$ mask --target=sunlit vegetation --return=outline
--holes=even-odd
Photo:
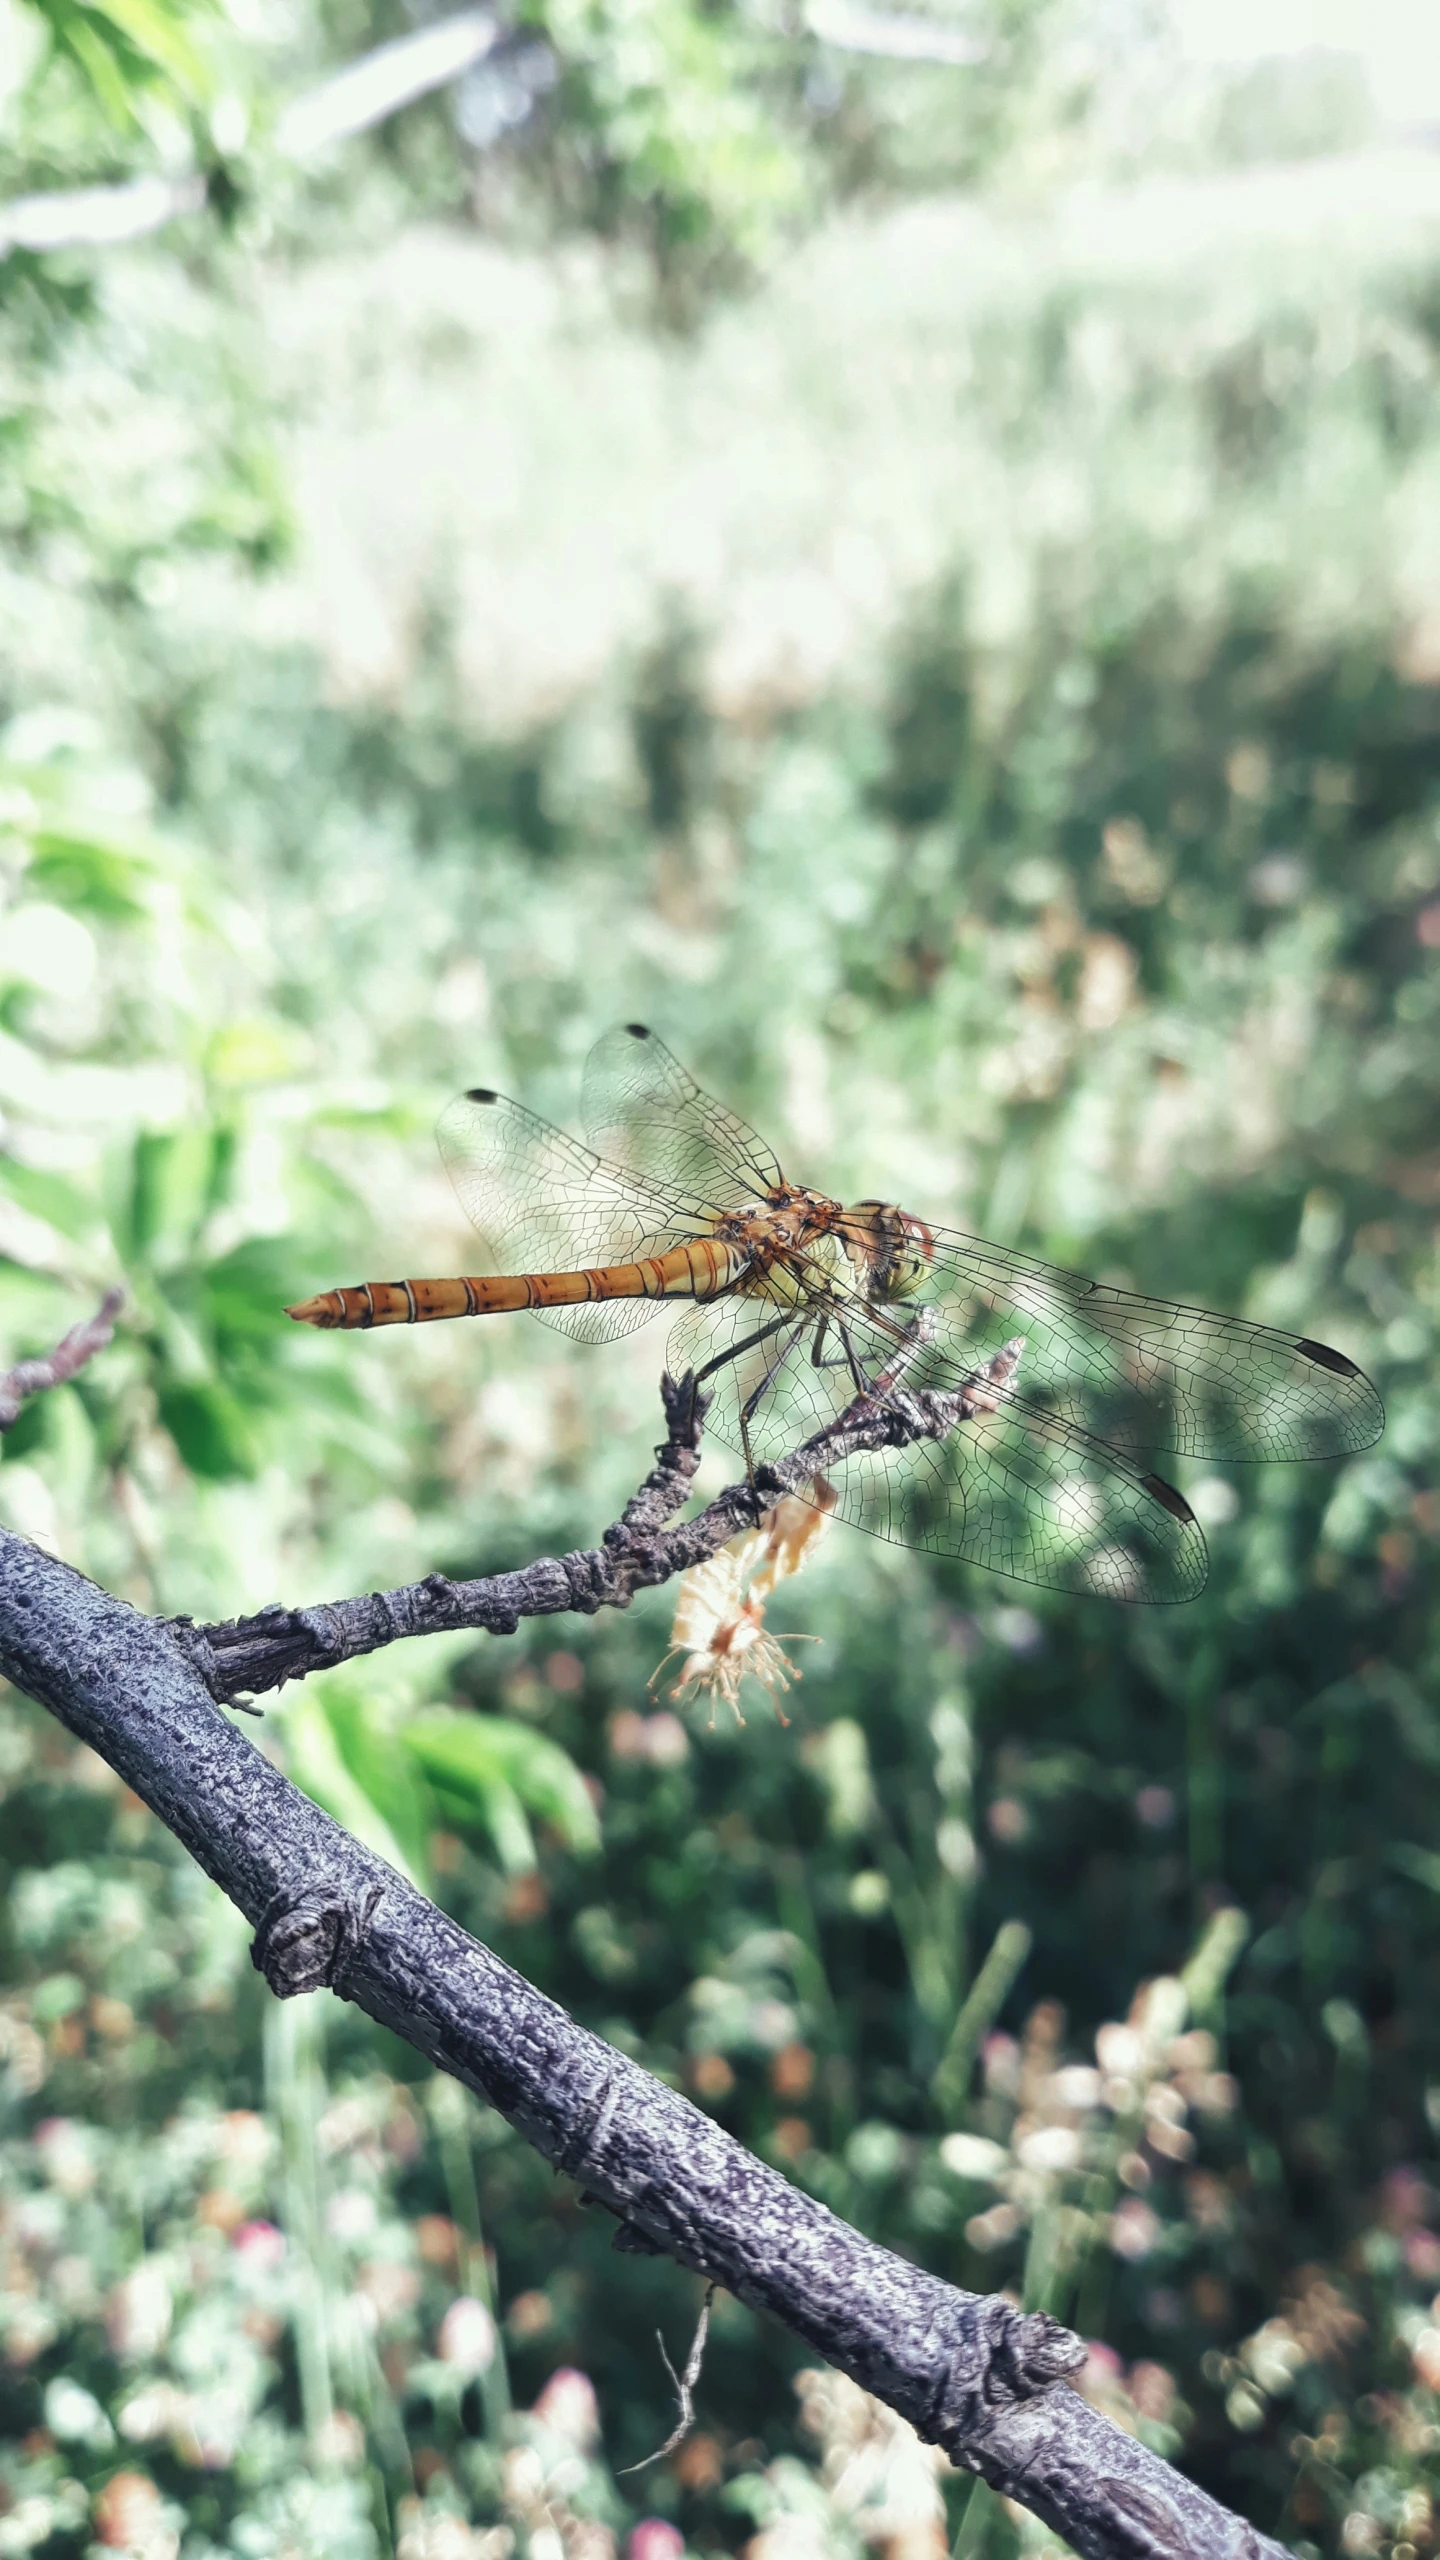
[[[535,20],[564,68],[534,132],[478,153],[440,100],[320,176],[272,169],[262,139],[278,95],[397,27],[340,7],[258,33],[156,0],[148,8],[51,10],[0,132],[8,188],[126,175],[186,143],[236,187],[150,246],[0,265],[0,1362],[45,1347],[118,1279],[128,1298],[114,1346],[4,1435],[0,1514],[149,1608],[209,1617],[592,1544],[650,1461],[664,1327],[588,1352],[521,1319],[351,1337],[297,1334],[282,1305],[342,1280],[467,1266],[430,1130],[443,1101],[480,1077],[573,1125],[579,1060],[609,1021],[644,1015],[812,1181],[906,1204],[1085,1270],[1336,1342],[1383,1385],[1388,1434],[1344,1467],[1177,1470],[1213,1549],[1204,1598],[1151,1614],[1050,1597],[833,1532],[769,1610],[800,1671],[783,1729],[752,1687],[744,1724],[654,1689],[675,1594],[614,1617],[399,1648],[270,1701],[262,1739],[304,1786],[553,1995],[866,2230],[961,2282],[1047,2305],[1093,2341],[1087,2390],[1298,2550],[1424,2560],[1440,2463],[1440,1752],[1433,1715],[1440,934],[1440,646],[1431,591],[1440,315],[1433,216],[1360,202],[1236,253],[1222,217],[1234,129],[1168,128],[1156,153],[1206,167],[1169,242],[1128,197],[1069,231],[1043,211],[1046,167],[1115,164],[1114,127],[1020,11],[942,151],[913,72],[821,59],[738,11],[552,8]],[[754,2560],[1043,2551],[1042,2529],[967,2487],[736,2303],[717,2299],[694,2436],[664,2465],[625,2480],[674,2418],[654,2328],[684,2353],[697,2287],[668,2264],[629,2258],[512,2132],[335,2001],[269,2002],[236,1917],[105,1769],[12,1693],[0,1717],[3,1857],[0,2553],[130,2550],[141,2560],[608,2560],[748,2549]],[[1025,200],[936,196],[1003,163]]]

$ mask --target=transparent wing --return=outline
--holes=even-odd
[[[961,1424],[943,1439],[919,1441],[899,1450],[854,1456],[825,1471],[839,1493],[838,1516],[873,1534],[938,1555],[956,1556],[1031,1584],[1138,1603],[1192,1599],[1204,1585],[1208,1566],[1203,1534],[1177,1492],[1054,1414],[1003,1388],[993,1410]],[[747,1438],[756,1463],[786,1455],[852,1404],[858,1388],[898,1369],[904,1388],[955,1391],[979,1363],[956,1366],[950,1342],[907,1345],[903,1324],[868,1314],[858,1300],[824,1323],[751,1296],[688,1307],[672,1331],[666,1359],[673,1375],[730,1355],[705,1383],[713,1393],[706,1429],[737,1450]]]
[[[945,1440],[916,1442],[895,1454],[862,1455],[845,1462],[839,1515],[877,1535],[941,1555],[960,1556],[1021,1581],[1089,1596],[1138,1603],[1181,1603],[1198,1596],[1208,1576],[1208,1556],[1202,1532],[1177,1493],[1063,1423],[1002,1401],[998,1410],[963,1425]]]
[[[832,1372],[811,1367],[810,1349],[815,1329],[814,1313],[784,1308],[761,1294],[735,1293],[717,1300],[689,1302],[673,1326],[666,1347],[666,1368],[674,1378],[693,1373],[711,1399],[705,1425],[706,1435],[743,1454],[741,1416],[744,1411],[751,1453],[757,1462],[789,1455],[810,1434],[838,1416],[855,1397],[855,1386],[836,1394]]]
[[[943,1229],[935,1235],[935,1262],[915,1301],[935,1307],[952,1362],[965,1367],[1018,1333],[1027,1339],[1018,1385],[1025,1401],[1114,1448],[1129,1452],[1163,1450],[1220,1460],[1318,1459],[1369,1446],[1384,1428],[1384,1410],[1375,1388],[1353,1362],[1327,1346],[1228,1317],[1111,1288]]]
[[[694,1228],[667,1202],[515,1102],[479,1088],[449,1104],[436,1126],[440,1152],[461,1205],[482,1237],[494,1272],[503,1275],[588,1269],[639,1259],[684,1239]],[[583,1342],[600,1342],[628,1333],[649,1319],[659,1300],[616,1299],[573,1307],[534,1310],[542,1319]]]
[[[770,1148],[739,1117],[705,1094],[657,1035],[640,1025],[627,1025],[603,1035],[587,1060],[582,1089],[582,1120],[591,1143],[608,1162],[681,1198],[698,1214],[735,1209],[755,1200],[784,1180]]]

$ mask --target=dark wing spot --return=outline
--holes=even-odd
[[[1307,1338],[1298,1338],[1295,1348],[1316,1364],[1344,1377],[1354,1377],[1360,1374],[1356,1364],[1345,1355],[1330,1347]]]
[[[648,1040],[651,1034],[647,1026],[636,1023],[628,1023],[624,1027],[629,1036],[638,1040]]]
[[[1194,1513],[1179,1491],[1157,1475],[1147,1474],[1140,1478],[1142,1488],[1176,1519],[1186,1524],[1194,1522]]]
[[[498,1094],[491,1089],[476,1088],[468,1090],[466,1098],[476,1103],[489,1105],[496,1103],[499,1099]]]

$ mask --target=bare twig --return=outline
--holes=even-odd
[[[24,1404],[31,1396],[73,1378],[113,1338],[114,1320],[124,1301],[125,1290],[113,1286],[105,1295],[96,1314],[71,1328],[49,1354],[17,1362],[0,1377],[0,1433],[14,1425]]]
[[[1084,2560],[1284,2560],[1284,2554],[1065,2386],[1085,2357],[1079,2340],[1048,2316],[961,2291],[874,2244],[746,2150],[682,2096],[580,2026],[300,1793],[222,1712],[199,1676],[194,1646],[0,1525],[0,1669],[124,1777],[255,1926],[254,1960],[278,1997],[329,1985],[476,2091],[618,2222],[617,2248],[667,2256],[779,2320],[971,2471],[1042,2518]],[[694,1441],[675,1430],[620,1529],[674,1512],[695,1465]]]
[[[243,1694],[263,1692],[410,1636],[462,1629],[510,1635],[524,1618],[628,1606],[636,1591],[657,1587],[710,1557],[781,1498],[852,1455],[946,1437],[963,1422],[994,1410],[1020,1359],[1024,1342],[1012,1340],[953,1391],[909,1391],[900,1381],[918,1346],[907,1339],[873,1389],[789,1456],[728,1487],[691,1521],[668,1526],[687,1497],[699,1460],[699,1438],[707,1401],[687,1379],[661,1381],[667,1433],[651,1472],[598,1548],[540,1560],[518,1571],[458,1583],[436,1573],[417,1584],[297,1611],[275,1605],[245,1619],[196,1627],[186,1620],[173,1623],[212,1696],[227,1705]]]
[[[623,2467],[617,2476],[628,2476],[650,2467],[676,2450],[694,2424],[693,2394],[701,2372],[711,2309],[716,2288],[712,2281],[706,2292],[691,2347],[682,2373],[676,2374],[663,2335],[657,2328],[656,2337],[661,2357],[676,2393],[679,2414],[676,2425],[667,2439],[655,2452],[635,2463]]]

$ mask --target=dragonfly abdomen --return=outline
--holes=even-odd
[[[743,1249],[705,1236],[639,1261],[574,1272],[406,1280],[337,1287],[285,1310],[293,1319],[323,1329],[365,1329],[388,1324],[425,1322],[489,1313],[577,1304],[620,1297],[715,1297],[736,1284],[750,1258]]]

